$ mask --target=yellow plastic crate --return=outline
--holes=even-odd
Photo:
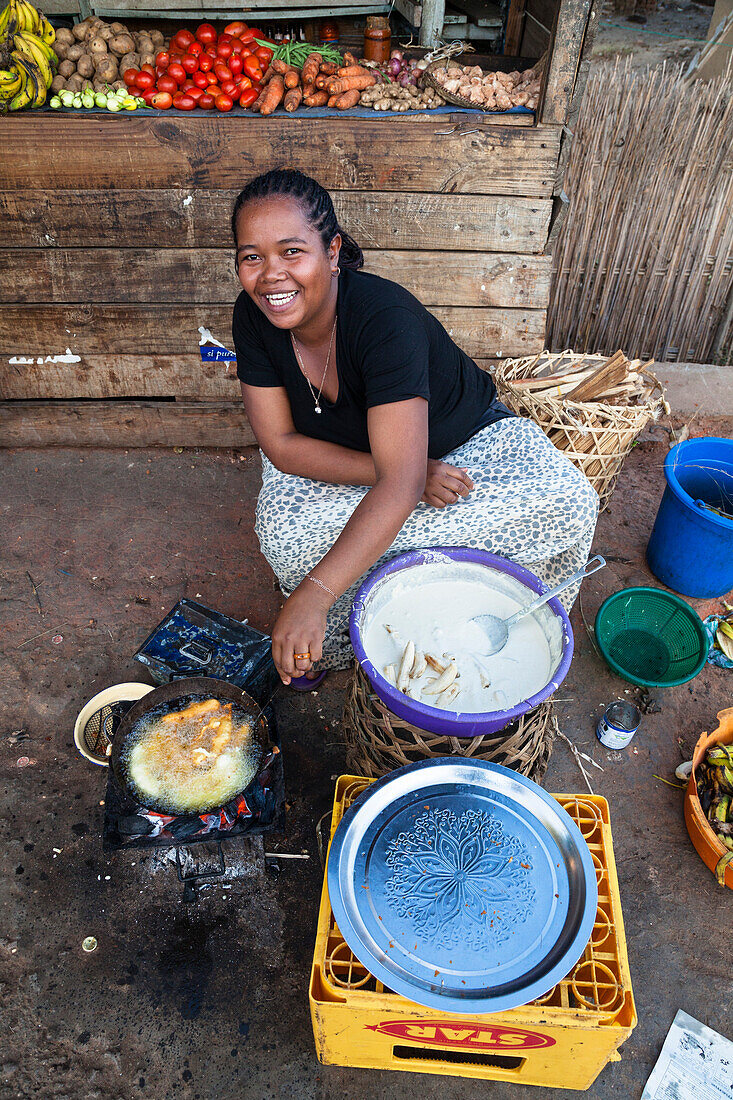
[[[599,896],[596,920],[585,952],[570,974],[543,997],[523,1007],[500,1013],[469,1016],[428,1010],[389,990],[366,970],[349,949],[334,922],[324,876],[309,994],[317,1056],[322,1063],[353,1067],[393,1069],[583,1090],[587,1090],[607,1063],[621,1059],[617,1051],[636,1025],[637,1018],[631,985],[607,802],[597,795],[553,795],[575,821],[588,844],[596,868]],[[374,780],[342,775],[336,783],[330,839],[348,806]]]

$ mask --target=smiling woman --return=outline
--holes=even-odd
[[[436,319],[403,287],[362,271],[362,250],[338,224],[330,196],[316,181],[296,171],[277,170],[253,179],[237,198],[232,218],[238,276],[243,288],[234,309],[233,334],[245,408],[263,455],[263,486],[258,500],[257,531],[262,549],[288,598],[273,631],[273,656],[283,681],[306,689],[318,668],[344,668],[354,656],[348,643],[347,620],[353,595],[364,573],[395,554],[418,547],[461,545],[483,548],[528,566],[548,580],[558,580],[580,567],[587,558],[597,513],[597,497],[584,476],[562,456],[534,424],[514,417],[497,399],[493,381],[451,339]]]

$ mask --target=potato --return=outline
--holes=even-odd
[[[96,66],[96,78],[107,83],[111,83],[118,78],[118,66],[116,61],[111,55],[105,55]]]
[[[91,55],[85,54],[77,61],[77,71],[83,78],[92,78],[95,70],[94,62]]]
[[[127,53],[119,60],[119,71],[123,74],[127,69],[132,68],[139,69],[142,62],[139,54],[135,52]]]
[[[142,48],[146,48],[148,52],[152,51],[154,48],[152,40],[147,32],[141,32],[134,36],[139,51]]]
[[[121,57],[130,52],[135,52],[135,44],[131,35],[127,34],[113,36],[109,43],[109,51],[117,57]]]
[[[114,22],[109,25],[110,30],[112,31],[113,35],[118,35],[128,33],[127,26],[119,22]]]
[[[83,20],[73,26],[72,31],[74,37],[77,41],[81,42],[86,39],[89,25],[92,21],[92,17],[90,16]]]
[[[105,25],[97,29],[97,34],[101,37],[106,41],[109,41],[115,35],[112,31],[109,26]]]
[[[141,66],[145,64],[155,65],[155,54],[150,53],[148,54],[141,54],[140,60]]]
[[[94,92],[94,86],[92,81],[88,79],[84,79],[82,83],[81,90],[83,92],[89,91]]]
[[[68,48],[66,55],[66,59],[74,63],[76,63],[81,56],[86,52],[83,45],[76,43]]]
[[[97,54],[106,54],[108,49],[107,44],[104,39],[97,35],[87,41],[87,52],[92,55]]]
[[[58,71],[60,76],[65,79],[67,79],[76,73],[76,62],[67,59],[60,62]]]
[[[113,90],[117,91],[122,90],[127,90],[127,86],[123,80],[118,80],[113,82],[112,86]]]
[[[66,90],[66,79],[60,73],[53,78],[51,89],[52,93],[57,93],[62,90]]]
[[[71,47],[66,41],[62,41],[56,40],[53,45],[53,49],[60,61],[67,58],[68,49]]]
[[[56,30],[55,42],[64,42],[70,45],[76,41],[71,29],[66,27],[61,27]]]
[[[155,49],[160,49],[164,46],[165,38],[162,32],[158,30],[154,30],[149,33]]]
[[[80,92],[85,81],[79,74],[76,73],[67,78],[66,85],[67,89],[73,92]]]

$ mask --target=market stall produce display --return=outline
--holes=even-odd
[[[164,45],[164,34],[158,30],[133,31],[121,22],[107,23],[99,18],[91,16],[70,28],[59,28],[56,34],[55,50],[60,60],[58,71],[52,85],[52,91],[57,94],[62,91],[99,93],[111,90],[127,90],[121,75],[129,68],[147,66],[154,72],[153,66],[156,51]]]
[[[58,58],[52,47],[55,37],[54,29],[43,14],[35,9],[27,0],[11,0],[0,14],[0,112],[19,110],[28,107],[40,107],[44,105],[58,65]]]
[[[428,71],[429,76],[446,94],[447,98],[454,97],[454,101],[488,111],[502,111],[521,106],[534,110],[538,104],[540,89],[540,75],[534,67],[521,72],[517,70],[508,73],[500,71],[483,71],[479,65],[463,66],[454,61],[447,64],[434,64]]]

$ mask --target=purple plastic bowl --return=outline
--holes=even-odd
[[[395,715],[424,730],[446,736],[470,737],[496,732],[536,706],[554,693],[567,675],[572,658],[574,643],[572,629],[566,612],[555,596],[546,604],[563,623],[563,645],[560,663],[550,682],[541,690],[510,709],[499,711],[464,713],[440,710],[410,698],[390,684],[367,657],[361,638],[361,624],[371,593],[386,576],[417,566],[449,560],[476,563],[487,566],[515,578],[533,591],[542,594],[548,589],[539,578],[528,570],[506,559],[482,550],[460,547],[437,547],[433,549],[410,551],[395,557],[370,575],[357,592],[350,618],[350,637],[358,661],[377,695]]]

